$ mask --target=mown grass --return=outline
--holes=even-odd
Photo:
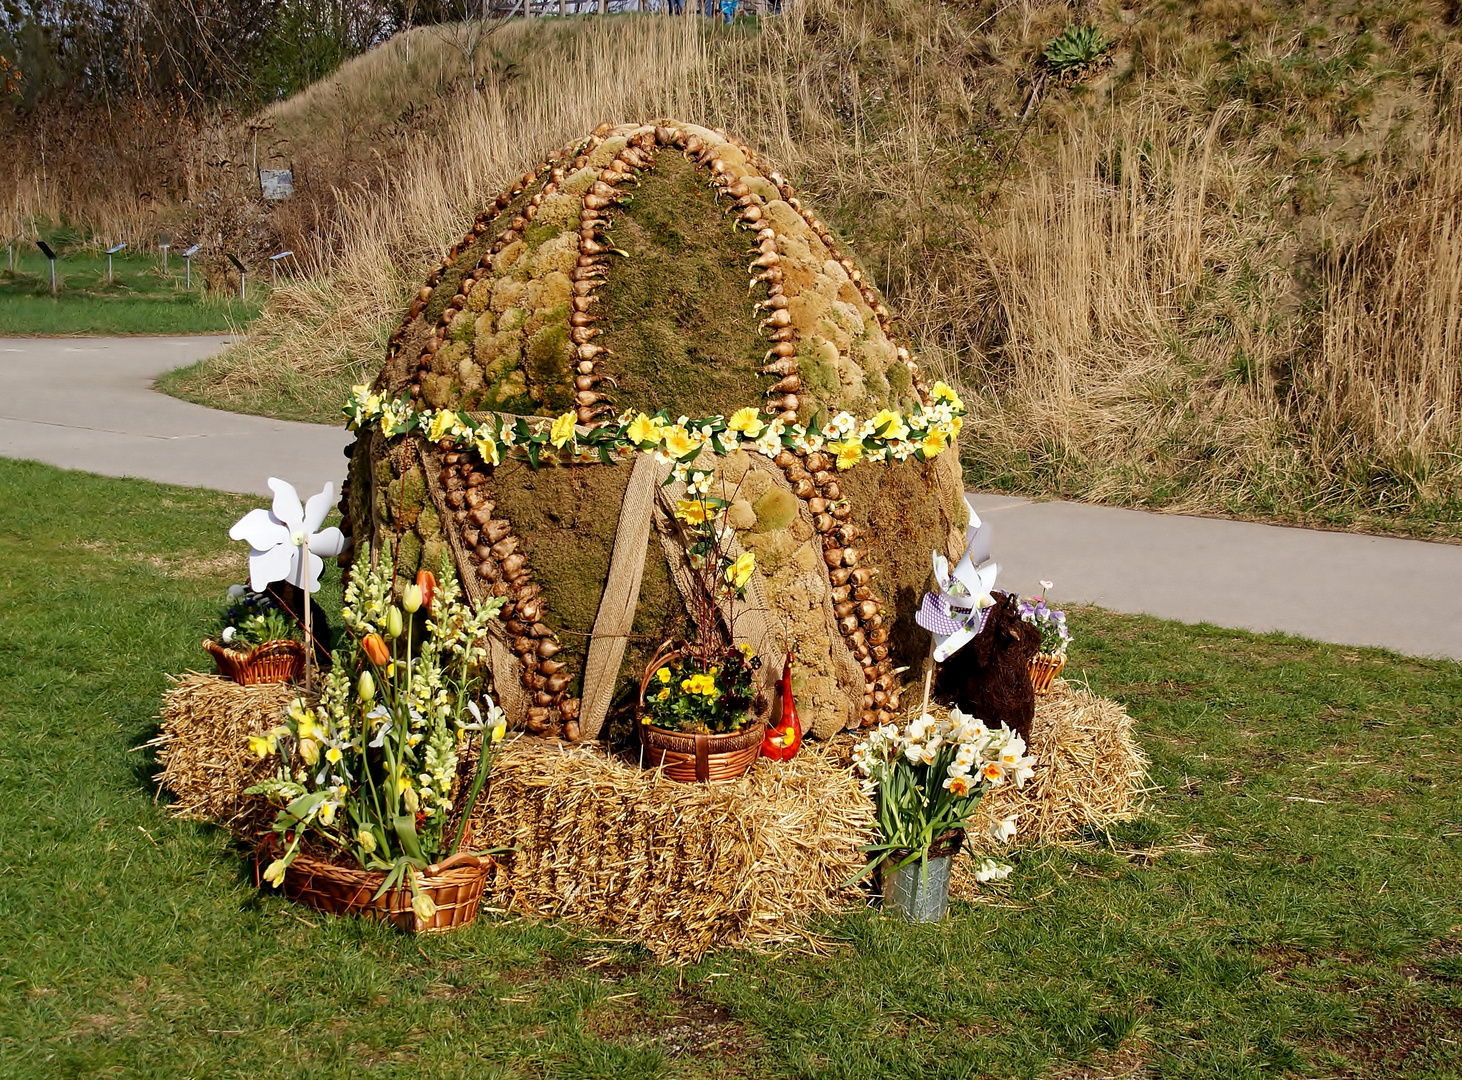
[[[242,573],[243,553],[225,539],[227,525],[256,500],[0,461],[0,753],[0,1073],[17,1077],[125,1075],[239,1077],[1052,1077],[1145,1075],[1168,1077],[1458,1077],[1462,1033],[1462,753],[1458,753],[1462,671],[1458,664],[1078,609],[1071,675],[1128,704],[1154,768],[1147,816],[1082,848],[1017,851],[1011,881],[937,926],[912,928],[864,910],[827,923],[825,953],[717,954],[684,969],[657,967],[638,949],[488,911],[466,932],[425,940],[300,909],[257,890],[237,851],[219,830],[172,820],[154,795],[145,751],[167,672],[205,664],[197,644],[225,584]]]
[[[155,334],[162,335],[240,331],[259,314],[268,292],[251,282],[249,300],[205,296],[201,268],[195,264],[191,289],[185,289],[183,260],[174,255],[165,274],[158,258],[125,253],[113,257],[113,277],[108,280],[106,255],[87,248],[51,244],[61,257],[57,261],[57,295],[51,295],[47,260],[33,247],[16,245],[14,269],[7,258],[0,271],[0,336],[42,336]]]

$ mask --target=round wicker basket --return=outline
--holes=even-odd
[[[1030,667],[1032,682],[1036,695],[1041,696],[1047,694],[1054,679],[1064,666],[1066,661],[1065,654],[1038,653],[1032,659]]]
[[[287,897],[317,910],[338,915],[352,915],[387,922],[412,933],[438,933],[468,925],[475,920],[492,860],[460,852],[426,868],[418,877],[419,890],[436,904],[436,912],[424,920],[412,908],[412,891],[403,885],[375,898],[386,877],[385,873],[331,863],[300,852],[286,870],[281,889]],[[259,860],[271,859],[277,850],[271,840],[260,848]]]
[[[306,657],[305,646],[300,642],[289,640],[276,640],[263,643],[246,652],[235,650],[208,639],[201,646],[214,657],[219,674],[242,685],[250,685],[298,681],[304,670]]]
[[[641,683],[638,707],[640,740],[645,749],[645,761],[652,768],[663,768],[665,776],[679,782],[709,782],[735,779],[743,776],[757,759],[765,736],[765,722],[755,719],[740,730],[721,734],[683,733],[659,727],[644,720],[646,694],[651,680],[656,671],[680,659],[682,653],[662,647],[647,668]]]

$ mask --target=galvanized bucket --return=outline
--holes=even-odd
[[[914,859],[902,867],[898,866],[911,852],[904,850],[890,852],[879,866],[878,875],[884,909],[897,910],[905,921],[913,923],[937,922],[945,917],[948,907],[948,891],[952,862],[963,840],[963,831],[957,831],[942,836],[932,844],[927,860]]]

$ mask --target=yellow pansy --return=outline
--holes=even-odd
[[[661,683],[670,683],[672,676],[670,670],[667,668],[661,668],[657,673],[657,677]]]
[[[574,435],[574,428],[576,420],[576,414],[571,411],[563,414],[554,420],[549,433],[549,439],[553,446],[561,449]]]
[[[745,407],[736,411],[727,422],[730,430],[744,433],[747,438],[756,439],[765,426],[759,417],[758,410],[752,407]]]
[[[706,503],[700,500],[679,500],[676,509],[676,516],[690,524],[695,525],[705,524],[708,516]]]
[[[658,442],[661,436],[661,426],[659,421],[643,413],[639,413],[629,425],[626,434],[630,441],[639,444]]]
[[[755,555],[751,552],[744,552],[727,569],[725,573],[726,580],[734,587],[739,589],[745,586],[749,580],[755,567]]]
[[[500,463],[499,450],[498,445],[492,434],[485,429],[481,429],[478,434],[475,443],[476,450],[487,465],[496,466]]]
[[[829,444],[829,448],[837,454],[836,462],[838,470],[846,470],[853,467],[863,456],[862,442],[853,438],[845,441]]]

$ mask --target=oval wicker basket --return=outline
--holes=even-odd
[[[662,768],[666,777],[679,782],[709,782],[735,779],[744,775],[760,755],[760,748],[765,736],[765,723],[757,719],[738,731],[718,734],[684,733],[663,728],[644,721],[645,699],[649,684],[656,671],[681,659],[681,652],[662,647],[648,665],[640,687],[638,710],[640,740],[645,750],[645,761],[651,768]]]
[[[1065,665],[1066,657],[1064,653],[1055,654],[1038,653],[1032,659],[1030,667],[1032,683],[1037,696],[1048,694],[1052,681]]]
[[[305,667],[306,653],[303,643],[290,640],[276,640],[263,643],[246,652],[235,650],[208,639],[201,646],[214,657],[219,674],[242,685],[251,685],[297,681],[302,675]]]
[[[411,906],[412,893],[409,887],[402,885],[376,898],[386,873],[335,864],[300,852],[286,870],[281,888],[286,897],[320,911],[388,922],[406,931],[416,933],[439,933],[468,925],[475,920],[492,859],[459,852],[419,873],[419,890],[434,901],[437,911],[428,919],[421,919]],[[278,850],[270,839],[259,849],[259,861],[271,859]]]

